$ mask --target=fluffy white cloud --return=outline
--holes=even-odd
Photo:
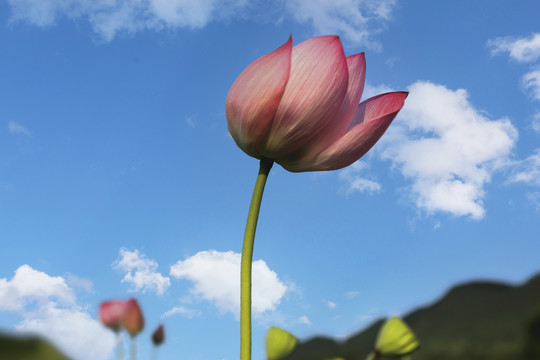
[[[532,70],[525,74],[522,78],[522,85],[527,93],[531,95],[534,99],[540,101],[540,67]]]
[[[527,38],[503,37],[494,38],[488,41],[488,47],[490,47],[492,55],[508,52],[511,58],[520,62],[531,62],[540,58],[540,33],[536,33]]]
[[[4,310],[20,310],[26,307],[30,303],[36,303],[41,304],[52,299],[64,305],[73,305],[75,302],[75,295],[72,289],[68,287],[64,278],[60,277],[52,277],[43,272],[38,271],[27,265],[23,265],[16,270],[12,279],[0,278],[0,311]]]
[[[357,161],[350,166],[339,172],[338,176],[346,185],[345,194],[348,195],[355,192],[365,193],[372,194],[381,191],[381,185],[375,181],[361,176],[367,167],[366,163],[362,161]]]
[[[516,163],[513,174],[510,176],[509,181],[512,182],[520,182],[540,186],[540,148],[537,148],[535,152],[531,155],[525,159]]]
[[[158,294],[162,294],[170,287],[170,278],[162,275],[161,273],[157,272],[158,264],[153,260],[149,259],[148,260],[144,254],[140,254],[138,250],[130,251],[124,247],[119,250],[119,258],[113,263],[113,267],[120,269],[126,273],[121,281],[131,285],[130,291],[154,291]]]
[[[176,278],[189,280],[194,283],[189,292],[195,296],[212,302],[222,311],[228,311],[238,315],[240,306],[240,269],[241,255],[232,251],[222,252],[212,250],[208,251],[202,251],[183,261],[179,261],[171,267],[170,275]],[[262,259],[253,262],[253,272],[252,307],[255,315],[259,315],[267,311],[272,311],[276,309],[288,288],[279,279],[276,273],[270,269]]]
[[[57,19],[64,17],[71,19],[86,18],[93,28],[95,32],[108,41],[112,40],[118,33],[131,33],[146,29],[159,30],[165,28],[182,28],[195,29],[202,28],[215,18],[227,17],[241,10],[249,5],[249,0],[6,0],[12,9],[11,22],[26,21],[32,24],[42,27],[54,25]]]
[[[380,44],[373,40],[373,35],[381,31],[385,22],[389,20],[393,9],[397,0],[335,0],[331,1],[323,0],[285,0],[286,8],[296,20],[302,23],[309,23],[317,34],[337,34],[342,36],[346,41],[357,45],[361,45],[376,49],[380,49]]]
[[[0,311],[13,311],[24,319],[14,327],[19,331],[36,333],[48,339],[70,357],[83,360],[104,360],[109,359],[113,352],[115,341],[113,333],[105,328],[96,320],[91,317],[87,311],[77,303],[74,291],[67,284],[66,279],[58,276],[52,276],[34,269],[28,265],[23,265],[17,269],[12,279],[0,278]]]
[[[20,331],[36,333],[40,334],[54,343],[67,354],[77,359],[97,360],[100,359],[109,359],[114,347],[115,343],[114,335],[86,312],[79,307],[69,308],[61,308],[53,303],[49,303],[39,308],[36,312],[27,313],[24,320],[16,326],[16,330]]]
[[[13,121],[10,121],[8,124],[8,131],[13,134],[22,134],[27,136],[31,136],[31,134],[29,130],[27,128],[20,124]]]
[[[388,133],[382,140],[383,157],[391,160],[404,176],[412,181],[411,190],[412,197],[418,207],[430,213],[438,211],[447,212],[457,216],[469,216],[475,219],[481,219],[485,213],[482,201],[485,195],[484,186],[491,178],[492,174],[508,161],[510,153],[517,139],[517,132],[508,119],[490,120],[486,114],[478,110],[469,102],[466,90],[462,89],[454,90],[428,82],[415,82],[409,89],[410,93],[403,109]]]

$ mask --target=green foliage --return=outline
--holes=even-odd
[[[0,334],[0,360],[70,360],[61,353],[52,345],[41,338],[34,336],[29,337],[25,336],[19,336],[4,334]]]
[[[412,312],[403,318],[412,329],[423,345],[413,354],[413,360],[519,360],[540,359],[540,332],[536,333],[534,325],[540,323],[540,274],[521,286],[515,286],[491,282],[474,282],[454,287],[443,298],[431,305]],[[383,321],[379,320],[340,344],[329,338],[319,338],[300,343],[297,348],[286,360],[321,360],[326,358],[341,357],[347,360],[364,360],[372,350]],[[527,352],[532,357],[526,357]]]

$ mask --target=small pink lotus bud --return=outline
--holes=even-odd
[[[144,320],[142,312],[137,301],[132,298],[126,302],[126,310],[125,315],[122,320],[122,325],[126,330],[132,337],[136,336],[140,332],[141,332],[144,327]]]
[[[375,96],[360,103],[365,81],[365,58],[363,53],[345,57],[340,39],[336,36],[323,36],[307,40],[293,47],[291,38],[282,46],[256,60],[239,75],[229,91],[226,102],[226,114],[229,132],[237,145],[250,156],[260,159],[265,158],[275,161],[288,170],[295,172],[333,170],[348,166],[360,158],[379,140],[404,104],[408,92],[394,92]]]
[[[99,316],[104,325],[110,328],[115,331],[119,331],[120,327],[122,324],[122,319],[124,318],[127,307],[125,301],[113,300],[115,301],[107,301],[102,303],[99,308]]]
[[[152,340],[154,345],[157,346],[158,346],[164,342],[165,337],[164,333],[164,329],[163,325],[159,325],[152,335]]]

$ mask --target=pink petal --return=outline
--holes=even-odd
[[[333,170],[339,169],[348,166],[360,158],[371,149],[384,133],[397,114],[403,106],[404,101],[408,94],[407,92],[394,92],[376,96],[366,100],[359,105],[351,125],[345,134],[317,156],[315,160],[310,164],[306,163],[303,168],[297,167],[291,171],[310,171]]]
[[[313,159],[321,152],[328,147],[338,138],[344,134],[353,119],[362,95],[365,82],[366,65],[364,53],[360,53],[346,58],[348,67],[349,80],[348,81],[348,89],[339,110],[319,133],[312,138],[304,146],[305,149],[301,149],[303,155],[299,156],[289,162],[291,166],[295,162],[299,163],[308,162]]]
[[[348,72],[346,60],[340,40],[335,36],[327,36],[309,39],[294,47],[292,52],[291,69],[289,80],[275,116],[266,145],[264,156],[273,159],[278,159],[295,151],[321,130],[339,109],[348,88]]]
[[[143,316],[142,311],[136,299],[131,299],[126,302],[126,307],[127,307],[125,315],[122,320],[122,325],[126,330],[132,337],[136,336],[140,332],[141,332],[144,327],[144,320]]]
[[[104,325],[116,331],[118,330],[121,324],[122,320],[125,315],[127,309],[126,302],[122,301],[115,300],[111,301],[104,302],[100,305],[99,310],[99,316]]]
[[[268,133],[288,81],[291,67],[292,36],[286,43],[274,51],[261,57],[248,66],[238,77],[229,91],[226,102],[226,113],[229,132],[238,146],[249,155],[260,159],[258,146]]]

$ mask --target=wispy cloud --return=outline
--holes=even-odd
[[[381,49],[381,44],[374,39],[375,35],[383,30],[387,22],[391,19],[392,13],[397,1],[395,0],[335,0],[331,1],[323,0],[285,0],[287,11],[292,15],[294,19],[301,23],[308,23],[313,27],[315,34],[319,35],[326,34],[334,34],[341,35],[345,41],[355,45],[366,46],[377,51]]]
[[[500,37],[488,40],[487,46],[491,49],[491,55],[496,55],[502,53],[508,53],[511,58],[519,62],[532,62],[540,59],[540,33],[536,33],[528,37]]]
[[[326,306],[330,309],[335,309],[337,306],[338,305],[334,302],[329,300],[323,299],[323,304],[324,302]]]
[[[95,32],[106,41],[110,41],[119,33],[131,34],[143,30],[156,30],[180,28],[193,29],[198,29],[202,28],[215,19],[226,18],[249,6],[248,0],[151,0],[123,0],[119,1],[101,0],[7,0],[12,10],[10,22],[24,21],[40,27],[46,27],[54,25],[58,19],[67,18],[72,20],[85,19],[89,22]]]
[[[510,58],[522,63],[533,63],[540,60],[540,33],[536,33],[528,37],[501,37],[489,40],[488,45],[491,49],[491,54],[495,55],[507,52]],[[540,64],[531,64],[529,70],[521,79],[521,85],[524,90],[533,100],[540,101]],[[533,114],[532,127],[536,132],[540,132],[540,110]]]
[[[185,260],[179,261],[171,267],[170,275],[178,279],[186,279],[194,282],[190,292],[194,297],[212,302],[222,311],[238,314],[240,306],[240,268],[241,254],[230,251],[225,252],[211,251],[202,251]],[[280,280],[275,272],[271,270],[263,260],[253,261],[253,279],[252,302],[254,315],[260,315],[265,312],[275,310],[279,304],[287,289],[286,285]]]
[[[359,294],[360,296],[360,292],[358,291],[347,291],[349,292],[345,293],[345,298],[348,299],[352,299],[358,296]]]
[[[125,248],[121,248],[119,251],[119,258],[113,263],[113,267],[125,272],[125,274],[122,281],[131,285],[130,291],[140,291],[144,292],[148,290],[153,291],[160,295],[164,293],[170,286],[170,278],[164,276],[157,271],[158,265],[156,261],[147,258],[137,250],[131,251]]]
[[[510,153],[517,139],[517,132],[509,120],[505,118],[491,120],[488,115],[478,110],[469,102],[467,91],[463,89],[454,90],[428,82],[417,82],[409,87],[410,94],[402,111],[382,142],[382,154],[384,158],[391,160],[399,171],[412,182],[410,193],[413,200],[419,208],[429,213],[445,212],[458,216],[469,216],[475,219],[482,219],[485,214],[483,199],[485,195],[484,187],[491,179],[493,173],[509,162]]]
[[[82,278],[70,273],[68,273],[63,277],[65,278],[67,283],[70,287],[77,288],[81,289],[88,293],[92,293],[94,292],[93,287],[93,282],[89,279]]]
[[[8,124],[8,131],[12,134],[20,134],[31,137],[31,135],[30,131],[27,128],[20,124],[13,121],[10,121]]]
[[[346,184],[345,190],[345,194],[349,195],[355,192],[366,193],[370,195],[381,191],[381,185],[375,181],[366,177],[362,175],[368,167],[367,163],[363,161],[357,161],[350,166],[340,171],[338,176],[340,180]]]
[[[527,73],[522,77],[522,85],[526,92],[535,100],[540,101],[540,67],[538,67],[533,69]]]
[[[172,317],[170,316],[178,315],[183,316],[189,319],[190,319],[201,314],[202,313],[198,310],[194,309],[189,309],[182,306],[176,306],[178,307],[174,307],[163,314],[162,318]]]
[[[514,170],[509,179],[510,182],[519,183],[519,182],[524,183],[531,185],[535,185],[540,186],[540,148],[537,148],[535,152],[524,160],[516,162],[514,165]]]
[[[107,360],[112,355],[115,342],[113,334],[90,316],[85,307],[79,305],[76,300],[75,292],[67,283],[65,278],[58,276],[51,276],[45,273],[34,269],[28,265],[22,265],[15,272],[14,276],[10,279],[0,278],[0,311],[9,311],[20,316],[24,319],[16,325],[15,330],[36,333],[48,339],[55,344],[70,357],[83,360]]]
[[[375,36],[383,30],[392,16],[397,0],[283,0],[270,4],[264,1],[232,0],[124,0],[117,1],[105,0],[6,0],[11,7],[10,23],[26,22],[39,27],[49,27],[55,25],[58,20],[64,18],[76,21],[82,19],[88,22],[96,34],[105,41],[111,41],[119,34],[133,34],[143,30],[159,31],[165,29],[187,29],[194,30],[203,28],[211,22],[234,18],[238,19],[250,18],[256,21],[267,21],[274,17],[283,18],[287,17],[313,28],[314,34],[334,34],[342,36],[345,41],[353,45],[369,47],[376,50],[381,48],[381,44],[375,40]]]
[[[297,321],[299,324],[306,325],[310,325],[312,324],[310,319],[305,315],[301,316],[300,316]]]

